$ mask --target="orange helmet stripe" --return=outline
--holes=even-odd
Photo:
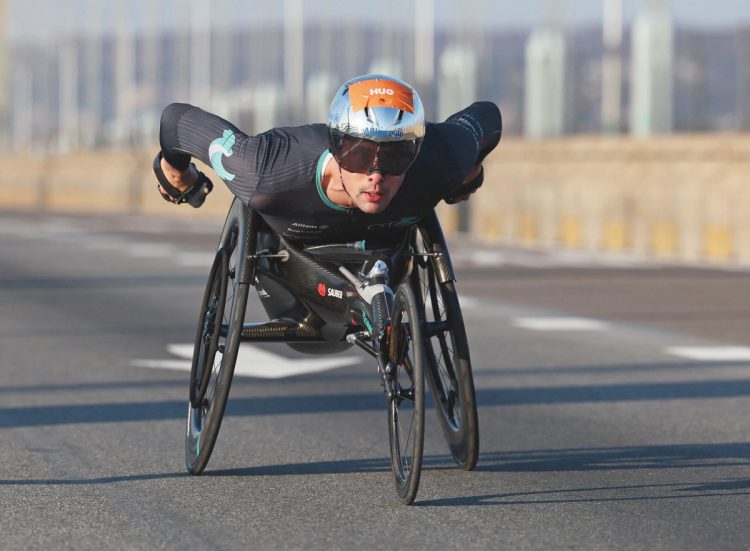
[[[360,111],[366,108],[381,107],[388,107],[414,113],[414,102],[412,90],[409,87],[397,82],[389,80],[372,79],[352,83],[349,88],[350,101],[353,111]]]

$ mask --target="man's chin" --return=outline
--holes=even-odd
[[[387,203],[383,202],[373,202],[365,201],[358,205],[359,210],[367,214],[377,214],[386,209]]]

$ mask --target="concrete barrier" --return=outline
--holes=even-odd
[[[106,212],[135,213],[182,217],[192,216],[209,217],[224,217],[233,196],[217,177],[211,178],[217,185],[203,208],[197,209],[184,206],[178,208],[162,200],[156,191],[156,182],[151,169],[153,152],[108,152],[85,152],[64,156],[20,156],[0,159],[3,168],[0,172],[0,208],[76,213]],[[204,172],[212,175],[210,167],[198,163]]]
[[[506,139],[485,165],[485,185],[469,203],[471,234],[487,242],[535,248],[565,248],[589,251],[630,252],[649,257],[682,261],[750,265],[750,135],[702,135],[645,139],[584,137],[534,142]],[[127,212],[168,216],[224,217],[232,195],[214,176],[216,187],[203,208],[175,207],[159,199],[150,167],[153,151],[145,152],[89,152],[53,157],[18,156],[0,159],[0,208],[65,212]],[[448,234],[457,228],[457,208],[441,204],[438,210]]]
[[[505,140],[486,166],[487,182],[481,191],[481,200],[472,202],[472,232],[486,241],[519,246],[636,253],[645,256],[687,261],[706,261],[750,265],[750,135],[705,135],[646,139],[584,137],[552,141],[536,142]]]

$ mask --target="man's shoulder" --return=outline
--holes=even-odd
[[[428,123],[425,135],[417,161],[423,161],[420,163],[414,163],[419,165],[426,164],[441,166],[452,163],[452,148],[462,143],[465,138],[464,131],[448,123]]]
[[[328,129],[326,125],[318,123],[291,127],[277,127],[263,133],[267,135],[284,138],[292,141],[296,141],[304,143],[314,143],[316,144],[327,143],[328,137]]]

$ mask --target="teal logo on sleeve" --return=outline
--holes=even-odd
[[[230,157],[233,153],[233,148],[235,144],[235,136],[233,132],[227,129],[223,132],[223,136],[212,141],[209,147],[208,151],[210,162],[214,170],[223,180],[232,181],[236,176],[228,172],[223,166],[223,157]]]

